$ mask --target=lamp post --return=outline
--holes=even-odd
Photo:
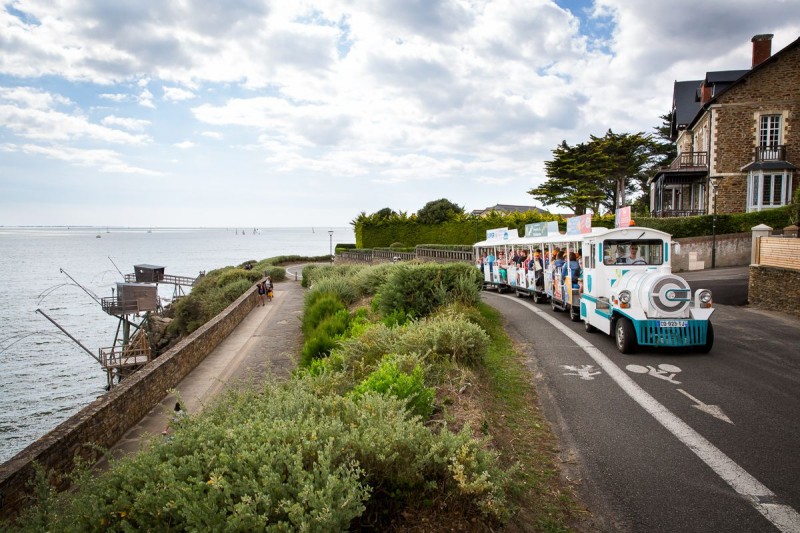
[[[712,178],[710,181],[713,193],[713,200],[714,204],[713,206],[712,229],[712,244],[711,267],[713,270],[716,266],[716,233],[717,211],[717,193],[719,182],[717,178]]]
[[[333,263],[334,258],[332,246],[332,237],[334,233],[333,229],[328,231],[329,235],[329,239],[330,241],[329,250],[330,262]]]

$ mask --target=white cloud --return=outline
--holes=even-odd
[[[221,133],[213,131],[204,131],[200,134],[205,137],[217,140],[223,139],[223,135]]]
[[[176,143],[172,146],[174,146],[181,149],[187,149],[192,148],[196,145],[191,141],[187,140],[177,143]]]
[[[163,89],[164,97],[163,95],[164,100],[173,101],[181,101],[196,98],[196,95],[190,91],[183,89],[175,87],[168,87],[164,86]]]
[[[112,127],[115,126],[131,131],[144,131],[151,123],[151,121],[147,120],[119,117],[112,115],[105,117],[100,121],[103,125]]]
[[[160,172],[132,166],[123,162],[119,153],[111,150],[91,149],[82,149],[60,145],[45,145],[25,144],[18,146],[6,145],[6,151],[12,151],[41,156],[51,159],[55,159],[76,165],[96,168],[103,172],[110,173],[137,174],[153,176],[161,175]]]
[[[0,87],[0,101],[4,101],[25,107],[43,110],[49,109],[57,105],[73,105],[70,100],[60,95],[29,87]]]

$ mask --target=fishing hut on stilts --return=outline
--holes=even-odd
[[[107,374],[109,390],[124,379],[151,361],[155,356],[155,352],[148,337],[145,326],[151,313],[162,311],[158,291],[158,284],[174,284],[173,301],[185,296],[183,286],[192,287],[199,278],[165,275],[165,266],[145,265],[134,265],[135,273],[124,275],[125,282],[116,284],[116,290],[112,289],[112,296],[100,299],[103,312],[120,319],[112,347],[100,348],[100,362]],[[137,323],[136,318],[142,319]]]

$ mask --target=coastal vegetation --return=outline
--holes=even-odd
[[[480,278],[470,265],[397,264],[373,266],[315,265],[304,268],[304,282],[309,285],[302,322],[305,343],[299,369],[289,381],[233,389],[199,414],[180,418],[170,439],[160,439],[135,456],[111,461],[111,469],[95,478],[86,468],[74,474],[76,491],[54,495],[41,475],[38,485],[39,500],[15,524],[20,530],[103,531],[145,530],[332,531],[371,529],[400,531],[505,530],[565,531],[578,512],[569,488],[561,482],[550,428],[539,412],[528,370],[503,330],[498,314],[480,302]],[[230,267],[211,279],[229,278],[228,285],[248,278]]]

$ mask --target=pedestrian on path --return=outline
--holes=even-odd
[[[265,297],[267,294],[267,288],[265,282],[259,282],[257,285],[257,294],[258,292],[257,301],[257,306],[265,306]]]

